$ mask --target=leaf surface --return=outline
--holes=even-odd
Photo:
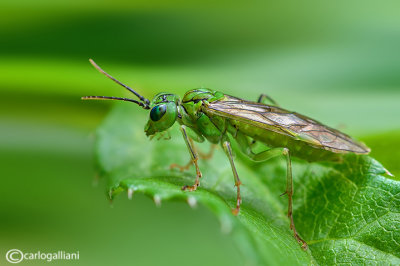
[[[143,193],[153,198],[157,205],[169,200],[186,201],[192,208],[197,204],[202,204],[211,210],[220,222],[222,231],[231,234],[243,255],[250,265],[280,265],[285,264],[296,265],[319,264],[400,264],[400,182],[383,176],[385,171],[382,165],[371,157],[348,155],[342,164],[326,163],[309,163],[293,157],[294,192],[294,218],[297,230],[309,245],[309,250],[305,252],[294,239],[289,228],[289,221],[286,216],[287,198],[278,196],[285,190],[285,163],[282,157],[262,163],[254,163],[237,152],[235,162],[243,184],[241,188],[243,201],[240,214],[236,217],[229,211],[235,206],[236,192],[229,162],[222,150],[217,150],[212,160],[200,160],[199,166],[203,174],[200,188],[194,192],[181,191],[181,186],[194,183],[194,168],[184,172],[169,169],[171,163],[186,164],[190,157],[179,131],[175,126],[170,130],[171,140],[147,140],[142,129],[147,119],[146,112],[128,104],[117,104],[97,131],[97,157],[100,168],[107,177],[110,198],[122,192],[133,193]],[[204,152],[209,148],[207,144],[196,145]]]

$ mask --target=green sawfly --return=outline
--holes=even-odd
[[[256,101],[248,101],[214,90],[202,88],[190,90],[181,98],[177,94],[167,93],[159,93],[151,101],[141,95],[131,88],[125,85],[102,70],[94,61],[90,59],[91,64],[103,74],[128,90],[136,96],[138,100],[127,98],[104,96],[86,96],[81,98],[85,100],[116,100],[132,102],[149,111],[149,118],[144,130],[146,135],[151,137],[164,132],[177,122],[189,152],[191,159],[187,166],[171,165],[182,169],[188,169],[191,164],[195,165],[196,173],[194,184],[183,186],[182,190],[195,191],[200,185],[201,172],[198,165],[199,156],[193,142],[202,142],[206,140],[215,145],[221,145],[231,165],[237,192],[236,207],[231,211],[236,216],[239,212],[242,199],[240,193],[241,182],[235,166],[231,142],[235,140],[241,151],[254,161],[266,161],[277,156],[285,156],[287,166],[287,181],[285,193],[288,197],[288,217],[290,221],[290,227],[293,231],[295,239],[301,244],[303,249],[307,249],[307,244],[299,235],[295,228],[292,211],[293,182],[292,177],[291,155],[311,162],[318,161],[341,161],[343,156],[348,153],[363,154],[368,154],[371,150],[362,143],[339,131],[306,116],[282,108],[271,98],[263,93]],[[254,152],[254,145],[259,142],[269,147],[261,151]]]

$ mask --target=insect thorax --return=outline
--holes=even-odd
[[[209,141],[213,143],[217,143],[221,136],[221,128],[213,122],[211,121],[209,117],[204,114],[202,110],[202,106],[214,101],[219,100],[225,97],[223,93],[215,91],[208,89],[195,89],[187,92],[184,96],[182,100],[181,104],[178,108],[180,114],[179,123],[183,124],[189,127],[193,130],[199,135],[204,136]]]
[[[217,91],[215,91],[208,89],[203,88],[201,89],[194,89],[187,92],[184,96],[182,100],[181,104],[184,109],[184,110],[192,119],[197,120],[202,104],[206,104],[214,101],[219,100],[225,97],[226,96],[222,93]]]
[[[218,100],[224,97],[224,94],[220,92],[204,88],[200,88],[202,89],[194,89],[187,92],[185,94],[182,100],[182,103],[187,103],[192,101],[192,102],[196,103],[200,101],[207,100],[205,101],[211,102],[217,100]]]

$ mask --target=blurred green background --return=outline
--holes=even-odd
[[[94,131],[113,103],[107,102],[82,102],[79,97],[85,95],[128,95],[125,91],[94,70],[87,61],[91,57],[108,72],[149,98],[159,91],[170,91],[181,95],[190,88],[209,87],[248,99],[256,99],[260,93],[267,93],[283,106],[325,122],[365,141],[373,150],[372,155],[399,176],[400,120],[400,21],[398,1],[300,1],[251,1],[235,4],[230,1],[98,1],[2,0],[0,4],[0,148],[1,179],[0,190],[0,264],[6,264],[4,253],[13,248],[34,252],[38,250],[45,252],[64,250],[68,252],[80,251],[80,262],[59,261],[54,264],[111,265],[231,265],[243,265],[246,260],[234,245],[230,236],[221,233],[217,220],[203,207],[193,210],[184,203],[163,203],[162,208],[156,208],[151,199],[136,194],[131,202],[120,196],[111,206],[106,197],[102,179],[95,187]],[[145,125],[146,121],[131,121]]]

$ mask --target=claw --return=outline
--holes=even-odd
[[[234,208],[236,209],[232,209],[231,211],[234,216],[237,216],[239,213],[240,209],[238,208]]]
[[[186,185],[182,187],[181,190],[186,191],[192,192],[193,191],[197,190],[197,187],[200,185],[196,185],[190,186]]]
[[[300,239],[300,241],[297,241],[302,244],[301,248],[305,251],[308,249],[308,245],[307,244],[304,240]]]
[[[293,229],[294,237],[297,241],[298,243],[302,244],[301,248],[304,250],[307,250],[308,249],[308,245],[307,245],[306,241],[303,240],[298,234],[295,228],[293,221],[293,220],[291,217],[290,228],[292,231]]]

